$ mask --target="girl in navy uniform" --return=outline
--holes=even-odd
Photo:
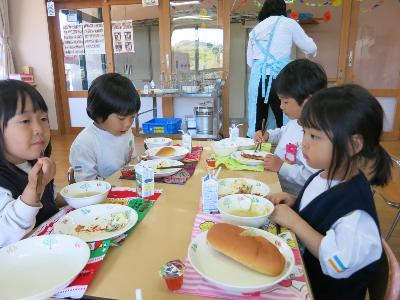
[[[51,152],[50,131],[47,106],[44,100],[37,90],[25,82],[14,80],[1,80],[0,85],[0,248],[21,239],[35,226],[43,222],[58,212],[55,202],[55,192],[53,181],[55,174],[55,163],[49,157]],[[38,183],[40,176],[42,181]],[[44,174],[39,176],[40,171]]]
[[[364,88],[354,85],[346,85],[322,90],[313,95],[304,107],[299,121],[304,128],[303,147],[303,154],[309,166],[321,170],[310,177],[296,199],[292,195],[285,193],[274,194],[269,197],[276,205],[271,220],[292,230],[297,236],[304,249],[303,257],[315,299],[364,299],[368,285],[374,279],[382,253],[380,230],[372,192],[371,185],[385,185],[391,177],[391,158],[379,143],[383,125],[383,111],[378,101]]]

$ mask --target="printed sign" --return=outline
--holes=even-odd
[[[158,4],[158,0],[142,0],[142,5],[143,7],[150,6],[157,6]]]
[[[133,31],[132,20],[122,20],[118,21],[112,21],[112,35],[113,41],[114,53],[135,52],[134,48],[133,35]]]
[[[63,30],[64,40],[63,38],[64,54],[65,56],[78,55],[83,55],[85,50],[84,46],[83,37],[83,28],[82,24],[65,24],[67,25],[63,25]]]
[[[105,50],[104,29],[104,23],[84,23],[83,26],[84,45],[85,49],[85,54],[105,54]]]
[[[48,1],[47,4],[47,15],[50,16],[55,16],[55,9],[54,2],[52,1]]]

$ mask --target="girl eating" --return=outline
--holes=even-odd
[[[51,152],[50,131],[47,106],[44,100],[37,90],[25,82],[14,80],[1,80],[0,85],[0,247],[4,246],[19,240],[34,227],[54,215],[58,210],[55,203],[55,192],[53,181],[55,174],[55,163],[49,157]]]
[[[303,146],[303,154],[308,164],[313,168],[322,170],[309,177],[296,200],[292,195],[285,193],[274,194],[269,197],[276,205],[271,220],[292,230],[297,236],[304,248],[303,258],[316,299],[364,299],[369,284],[376,274],[382,253],[382,247],[378,220],[370,185],[385,185],[390,178],[391,158],[379,143],[383,125],[383,111],[378,101],[364,88],[354,85],[347,85],[322,90],[313,95],[302,111],[300,122],[304,129]],[[366,175],[359,168],[369,162]]]

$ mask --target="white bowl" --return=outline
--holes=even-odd
[[[70,284],[75,277],[80,273],[87,263],[90,255],[89,247],[85,242],[78,238],[65,235],[52,234],[27,238],[14,243],[0,249],[0,280],[1,284],[0,299],[25,299],[34,300],[47,299]]]
[[[172,139],[168,138],[160,137],[156,137],[154,138],[148,138],[144,140],[145,144],[146,144],[147,148],[151,148],[158,147],[168,146],[172,144]]]
[[[219,156],[228,156],[232,153],[238,150],[239,145],[230,140],[220,140],[222,141],[217,141],[212,144],[212,148],[213,148],[215,154]]]
[[[249,138],[242,137],[238,137],[233,139],[227,138],[223,140],[230,140],[238,144],[239,145],[239,149],[237,150],[247,150],[254,149],[255,147],[255,143],[253,139]]]
[[[67,203],[74,208],[78,208],[90,205],[101,203],[107,196],[111,188],[111,184],[104,181],[93,180],[91,181],[84,181],[75,183],[67,186],[62,189],[60,193]]]
[[[274,205],[270,201],[262,197],[254,195],[246,194],[234,194],[223,197],[218,200],[217,206],[221,214],[222,219],[226,222],[231,224],[243,226],[256,227],[256,228],[260,227],[266,223],[269,215],[274,211]]]

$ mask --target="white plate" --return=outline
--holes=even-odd
[[[154,177],[156,178],[160,178],[172,175],[176,173],[182,169],[183,163],[177,160],[165,159],[156,159],[152,160],[144,161],[138,164],[145,164],[154,169]],[[171,166],[177,166],[177,168],[169,169],[157,169],[157,167],[168,167]]]
[[[238,138],[230,139],[228,138],[223,140],[228,140],[228,139],[234,142],[239,145],[239,149],[237,150],[247,150],[255,148],[255,143],[253,139],[249,138],[241,137],[236,137]]]
[[[277,236],[263,230],[251,228],[256,234],[264,237],[272,243],[277,246],[279,250],[285,258],[286,262],[283,272],[277,276],[269,276],[252,270],[237,262],[223,254],[213,249],[207,242],[207,232],[202,232],[191,241],[188,250],[188,257],[190,262],[193,267],[200,275],[213,284],[225,290],[239,292],[256,292],[268,289],[288,276],[291,272],[295,264],[294,256],[290,247],[286,244],[284,240]]]
[[[73,211],[59,219],[54,226],[54,233],[66,234],[76,236],[87,242],[98,241],[113,238],[127,231],[135,225],[138,219],[137,211],[127,206],[116,204],[99,204],[85,207]],[[114,216],[122,216],[127,223],[115,230],[112,229],[108,231],[104,230],[107,225],[109,225]],[[83,231],[79,231],[79,226],[84,226],[84,229],[90,229],[97,225],[103,229],[92,232]]]
[[[0,299],[27,299],[31,300],[42,299],[47,299],[71,283],[74,278],[78,275],[87,263],[90,255],[90,251],[88,245],[83,241],[75,237],[63,235],[52,235],[54,234],[28,238],[15,243],[0,249],[0,280],[1,284],[0,295]]]
[[[239,162],[239,163],[251,166],[263,165],[264,163],[264,161],[262,160],[258,160],[245,158],[241,156],[242,153],[247,154],[255,155],[260,156],[265,156],[271,154],[270,152],[262,151],[255,152],[254,150],[242,150],[240,151],[236,151],[231,154],[231,158],[232,158]]]
[[[264,197],[270,193],[270,187],[263,182],[252,179],[242,178],[225,178],[218,180],[219,186],[218,193],[220,197],[233,194],[250,194],[259,196]]]
[[[175,149],[175,154],[172,156],[157,156],[156,154],[162,147],[157,147],[149,149],[145,151],[145,155],[149,156],[150,159],[168,159],[179,160],[184,158],[188,153],[189,152],[187,148],[179,146],[167,146]]]

